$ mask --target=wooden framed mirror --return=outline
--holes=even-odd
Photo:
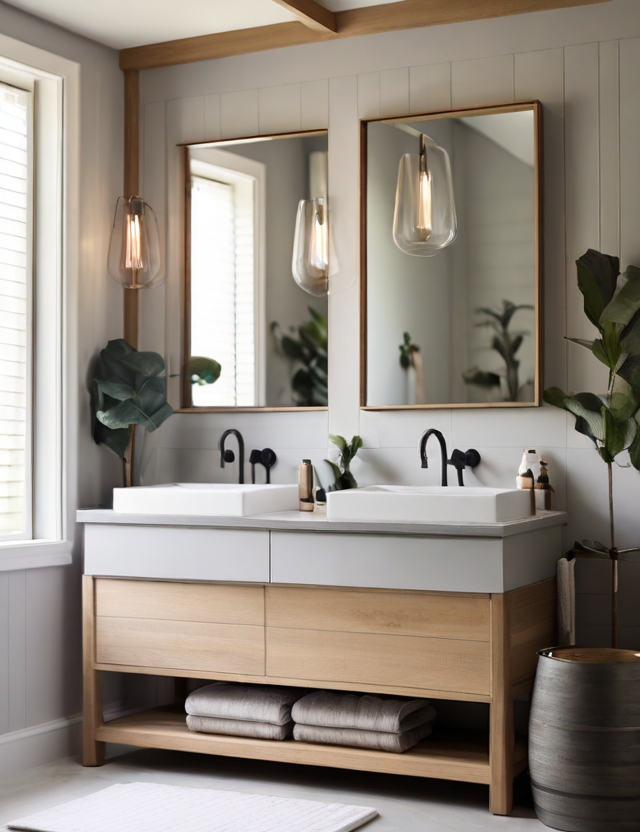
[[[183,145],[185,266],[182,302],[181,410],[195,412],[236,410],[326,410],[328,370],[328,298],[310,295],[296,284],[291,273],[297,209],[301,200],[327,196],[327,131],[320,130]]]
[[[362,272],[361,327],[361,404],[363,409],[525,407],[541,405],[542,374],[542,115],[539,101],[520,104],[361,121],[362,192],[361,197]],[[447,151],[458,232],[450,243],[426,256],[405,253],[394,240],[406,205],[407,181],[398,181],[401,160],[407,154],[419,154],[427,143],[423,158],[429,159],[429,147]],[[442,192],[429,170],[429,211],[441,211]]]

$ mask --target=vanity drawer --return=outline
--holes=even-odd
[[[482,595],[437,595],[429,592],[365,591],[270,586],[266,588],[267,653],[267,676],[305,680],[314,683],[328,682],[348,685],[361,684],[400,688],[404,687],[482,695],[488,695],[490,690],[490,598]]]
[[[261,530],[147,526],[100,524],[86,524],[85,529],[85,575],[158,579],[181,581],[217,581],[265,583],[269,581],[269,532]]]
[[[490,637],[490,598],[486,595],[461,595],[425,592],[333,589],[270,586],[266,588],[266,622],[268,627],[341,631],[487,641]]]
[[[256,587],[99,579],[96,583],[96,659],[99,664],[151,668],[258,675],[264,675],[264,593],[262,587]]]

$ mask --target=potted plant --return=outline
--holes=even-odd
[[[154,352],[139,352],[122,339],[110,340],[101,352],[97,377],[93,379],[92,392],[93,436],[96,444],[104,444],[117,454],[123,461],[124,486],[133,485],[133,465],[136,426],[140,425],[150,432],[156,430],[173,412],[173,408],[166,401],[166,380],[163,375],[165,367],[162,357]]]
[[[545,390],[544,400],[575,415],[575,430],[591,439],[608,472],[609,545],[587,540],[574,547],[576,557],[605,558],[611,562],[612,588],[612,648],[551,648],[540,652],[531,710],[529,759],[534,801],[539,818],[550,827],[575,832],[609,832],[640,829],[640,653],[618,649],[619,631],[618,587],[618,561],[634,556],[638,549],[619,550],[616,546],[614,514],[613,465],[620,454],[627,450],[631,465],[640,470],[640,269],[630,265],[620,281],[619,259],[590,250],[577,261],[578,284],[584,299],[584,311],[600,336],[591,341],[573,338],[568,339],[591,351],[608,369],[607,393],[566,393],[555,387]]]
[[[355,457],[358,451],[363,445],[363,441],[361,437],[357,435],[353,437],[350,444],[343,436],[337,435],[329,435],[329,439],[339,449],[339,465],[328,459],[325,460],[331,468],[334,476],[334,483],[328,487],[327,491],[334,491],[345,490],[358,487],[355,479],[350,469],[351,462]]]

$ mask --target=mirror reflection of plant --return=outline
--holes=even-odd
[[[329,486],[328,491],[336,491],[357,488],[357,483],[353,475],[350,470],[350,464],[355,457],[358,451],[363,445],[363,441],[361,437],[357,435],[353,437],[350,444],[343,436],[337,435],[329,435],[329,439],[340,450],[340,464],[338,465],[330,460],[325,459],[331,468],[333,472],[335,480],[333,485]]]
[[[403,369],[407,370],[412,364],[412,351],[419,351],[419,347],[415,344],[412,344],[410,333],[405,331],[403,334],[403,342],[399,345],[400,355],[400,364]]]
[[[213,384],[219,379],[222,369],[220,364],[213,359],[207,357],[197,356],[193,356],[189,359],[188,370],[190,378],[192,384],[201,386]]]
[[[588,319],[598,330],[600,337],[591,341],[574,338],[567,339],[590,350],[595,357],[608,368],[607,394],[599,395],[588,392],[567,394],[555,387],[544,390],[544,401],[572,413],[575,418],[575,429],[592,441],[608,470],[609,546],[588,539],[574,545],[574,556],[612,560],[612,647],[618,647],[618,560],[636,559],[637,548],[622,550],[616,549],[614,514],[612,465],[623,451],[628,450],[631,465],[640,471],[640,268],[629,265],[624,275],[626,281],[619,286],[619,259],[589,249],[577,262],[578,285],[584,299],[584,310]]]
[[[96,444],[105,444],[124,461],[125,485],[131,485],[133,477],[133,450],[136,425],[141,425],[149,432],[155,431],[174,411],[166,399],[166,379],[162,374],[165,369],[164,359],[156,352],[139,352],[123,339],[110,340],[100,354],[99,376],[93,379],[91,403],[93,419],[93,437]]]
[[[528,304],[517,305],[507,300],[503,300],[502,310],[485,307],[475,309],[476,314],[485,316],[485,320],[478,322],[474,327],[489,327],[495,331],[491,342],[491,349],[497,352],[505,363],[505,372],[503,376],[498,373],[483,371],[479,367],[474,366],[462,374],[464,383],[489,390],[502,387],[502,379],[506,384],[506,392],[504,400],[515,402],[523,388],[528,382],[521,386],[519,382],[519,371],[520,361],[515,357],[525,338],[531,334],[527,331],[510,332],[510,324],[515,313],[521,310],[533,310],[535,306]]]
[[[303,364],[294,373],[291,381],[294,403],[298,406],[326,406],[328,402],[328,329],[327,318],[313,308],[309,307],[311,319],[300,326],[290,328],[291,334],[284,334],[276,321],[271,324],[271,328],[281,352],[295,362]]]

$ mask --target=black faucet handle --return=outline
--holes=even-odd
[[[223,463],[231,463],[235,461],[235,453],[229,449],[224,451],[222,459]],[[224,467],[224,465],[221,466]]]
[[[479,465],[481,461],[481,456],[479,452],[475,449],[468,449],[465,454],[465,461],[467,466],[473,469]]]
[[[466,467],[466,457],[465,453],[458,449],[454,449],[451,455],[451,459],[448,460],[448,464],[451,465],[459,471]]]

